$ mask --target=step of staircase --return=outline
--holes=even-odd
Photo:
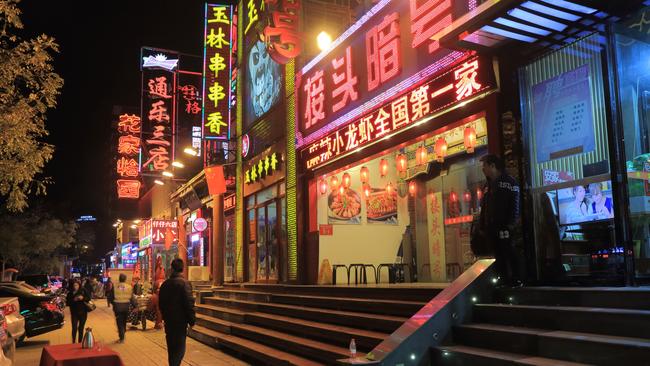
[[[532,305],[575,306],[597,307],[602,308],[637,309],[650,309],[650,288],[646,287],[621,287],[617,288],[607,287],[590,287],[586,288],[566,287],[520,287],[522,288],[499,289],[497,292],[497,302]]]
[[[209,346],[225,348],[241,354],[253,359],[264,365],[283,366],[293,365],[298,366],[320,366],[324,364],[310,360],[254,341],[236,336],[224,334],[206,328],[196,324],[189,332],[190,337],[196,339]]]
[[[361,329],[372,330],[380,332],[391,333],[405,322],[409,318],[385,315],[327,309],[311,307],[251,301],[229,299],[214,297],[206,297],[204,300],[206,304],[221,307],[229,307],[251,312],[258,312],[281,315],[291,314],[292,317],[328,323],[361,328]]]
[[[563,360],[506,352],[466,346],[442,346],[432,349],[431,365],[452,366],[476,365],[487,366],[520,365],[553,366],[581,366],[590,364],[563,361]]]

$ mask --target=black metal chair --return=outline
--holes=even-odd
[[[336,286],[337,278],[337,271],[339,268],[343,268],[346,270],[348,286],[350,282],[350,270],[347,265],[343,264],[334,264],[332,267],[332,284]]]
[[[382,263],[377,266],[376,275],[376,282],[378,285],[381,281],[381,270],[386,267],[388,271],[389,283],[392,283],[391,279],[394,277],[393,271],[393,263]]]
[[[349,265],[349,272],[351,277],[352,271],[354,268],[354,274],[355,284],[361,283],[366,284],[367,284],[367,280],[366,265],[362,263],[354,263]]]
[[[375,278],[375,282],[377,279],[377,274],[375,266],[372,264],[364,264],[364,266],[366,271],[369,266],[372,270],[372,272]],[[367,277],[367,272],[365,272],[364,273]]]

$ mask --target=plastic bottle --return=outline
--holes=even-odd
[[[350,342],[349,349],[352,357],[356,357],[356,351],[357,353],[355,340],[353,337]]]

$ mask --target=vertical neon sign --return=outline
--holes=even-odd
[[[118,140],[118,159],[116,163],[116,171],[119,177],[117,181],[117,190],[118,198],[131,198],[135,199],[139,198],[140,188],[141,183],[139,180],[139,164],[136,158],[140,151],[140,147],[141,119],[134,115],[123,114],[119,116],[119,119],[117,128],[119,137]]]
[[[233,15],[233,6],[218,4],[206,4],[205,13],[203,68],[203,135],[205,139],[228,140],[230,136],[231,109],[233,89],[231,84],[232,76],[232,56],[233,34],[232,29]]]

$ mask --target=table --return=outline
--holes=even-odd
[[[104,345],[100,351],[96,349],[82,349],[80,343],[68,344],[45,346],[43,349],[40,361],[40,366],[124,366],[119,354]]]

